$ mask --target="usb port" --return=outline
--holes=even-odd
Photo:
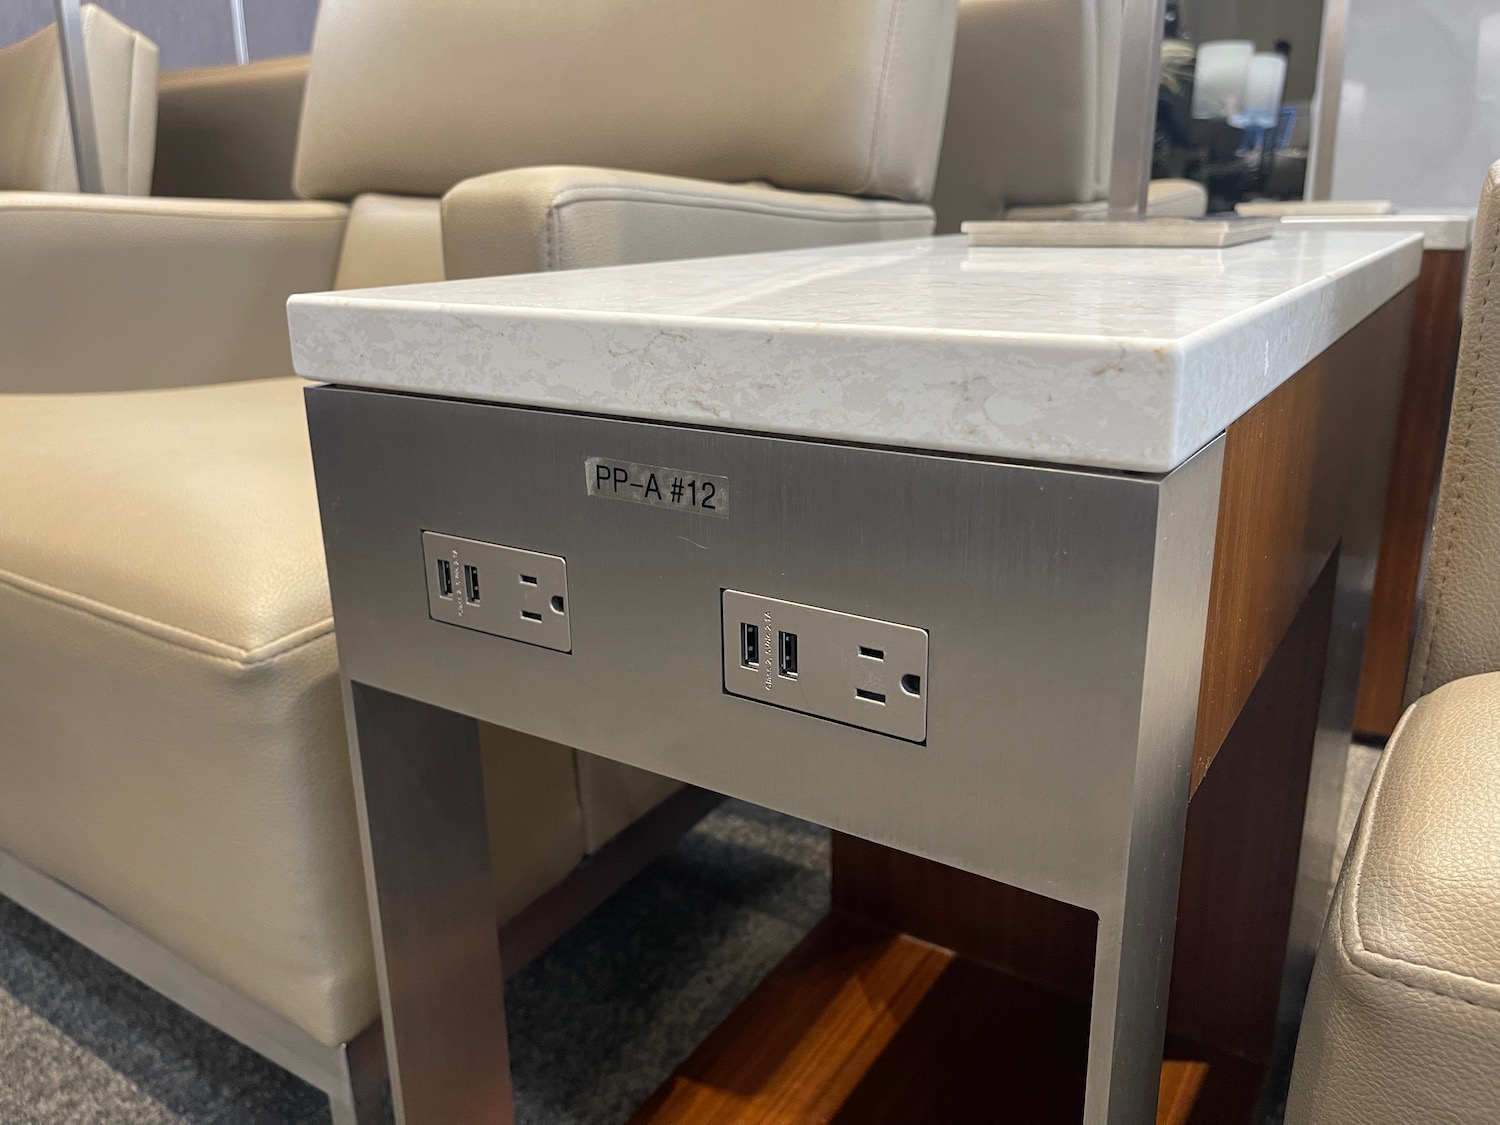
[[[747,623],[741,623],[740,629],[741,635],[741,658],[743,667],[752,668],[758,667],[760,663],[759,645],[760,641],[760,630],[758,626]]]
[[[521,610],[520,613],[521,618],[530,621],[539,622],[543,619],[541,614],[533,611]]]
[[[796,678],[798,671],[798,639],[797,634],[783,631],[778,631],[778,669],[781,676],[789,678]]]
[[[465,564],[463,568],[465,597],[470,604],[478,604],[480,600],[480,591],[479,572],[476,566]]]
[[[436,564],[437,568],[437,584],[439,596],[450,599],[453,595],[453,574],[451,562],[445,559],[438,559]]]
[[[882,705],[886,704],[886,695],[882,693],[856,688],[855,695],[860,699],[876,703]]]

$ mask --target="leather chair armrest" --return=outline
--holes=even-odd
[[[1500,791],[1500,672],[1457,679],[1420,700],[1407,713],[1387,746],[1367,796],[1323,935],[1301,1030],[1286,1118],[1287,1125],[1404,1125],[1409,1122],[1493,1123],[1500,1108]]]
[[[241,66],[219,66],[170,71],[160,76],[153,194],[161,196],[239,199],[293,199],[292,174],[309,61],[307,55],[258,61]]]
[[[176,386],[293,375],[284,302],[293,293],[331,288],[348,208],[332,203],[227,202],[45,193],[0,193],[0,391],[92,391]]]
[[[927,205],[788,191],[761,184],[727,184],[670,176],[571,166],[547,166],[499,172],[462,181],[442,201],[443,243],[448,277],[459,278],[590,267],[924,236],[931,233],[934,215]]]

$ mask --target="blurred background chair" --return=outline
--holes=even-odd
[[[323,0],[302,101],[292,178],[301,200],[75,197],[59,208],[32,196],[0,197],[0,556],[0,890],[329,1093],[338,1123],[375,1120],[371,1091],[384,1060],[374,1029],[379,1009],[301,384],[291,375],[284,306],[290,292],[926,235],[951,56],[957,0],[738,0],[706,10],[691,0],[654,6],[649,23],[625,0],[559,6],[458,0]],[[493,727],[483,730],[502,946],[512,972],[709,808],[712,798],[645,773]],[[299,63],[169,79],[160,187],[279,196]],[[244,160],[197,157],[243,144]]]
[[[310,56],[300,55],[235,65],[194,68],[165,72],[160,79],[154,179],[151,193],[159,196],[259,200],[296,199],[292,176]]]
[[[90,110],[102,192],[118,195],[147,195],[151,187],[157,116],[158,53],[155,44],[92,3],[79,9],[79,25],[91,98]],[[0,51],[0,192],[78,192],[80,184],[60,29],[56,23]]]
[[[1500,1119],[1500,339],[1488,321],[1500,242],[1500,167],[1499,163],[1489,171],[1476,230],[1453,410],[1408,697],[1415,699],[1388,743],[1366,799],[1322,939],[1301,1031],[1286,1120],[1289,1125],[1395,1125],[1413,1122],[1483,1125]]]
[[[1118,78],[1119,4],[1110,0],[962,0],[943,148],[934,197],[939,232],[956,232],[963,221],[1002,218],[1103,218],[1112,148],[1115,88]],[[1202,186],[1187,180],[1160,180],[1150,186],[1148,210],[1151,215],[1202,216],[1208,196]]]

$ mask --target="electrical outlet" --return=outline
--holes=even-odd
[[[572,652],[565,558],[426,531],[422,535],[430,616],[435,620],[563,652]]]
[[[729,693],[914,742],[926,741],[928,634],[923,629],[725,589],[721,600],[724,689]]]

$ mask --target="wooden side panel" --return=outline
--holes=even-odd
[[[1316,737],[1333,613],[1338,554],[1333,553],[1236,720],[1189,809],[1181,879],[1169,1011],[1169,1030],[1241,1058],[1268,1063],[1272,1053],[1293,904],[1312,756]]]
[[[1446,438],[1449,403],[1459,340],[1466,257],[1464,251],[1427,251],[1416,288],[1416,301],[1400,413],[1384,514],[1384,527],[1358,695],[1355,731],[1379,741],[1389,737],[1401,715],[1415,620],[1417,597],[1427,531]]]
[[[1315,525],[1313,498],[1322,415],[1328,408],[1328,374],[1336,358],[1326,353],[1235,423],[1228,431],[1193,760],[1193,787],[1195,792],[1297,611],[1316,571],[1308,572],[1326,558],[1328,543],[1315,561],[1304,548]]]
[[[1084,1002],[1091,993],[1097,920],[1093,912],[841,833],[832,834],[832,900],[834,909],[860,919],[873,920],[890,931],[909,933],[983,963],[999,966]]]
[[[1169,1009],[1169,1032],[1208,1049],[1262,1064],[1270,1060],[1295,883],[1309,767],[1316,734],[1332,612],[1337,560],[1333,555],[1325,565],[1228,734],[1216,763],[1189,809]],[[833,907],[888,929],[912,934],[1084,1002],[1091,986],[1096,920],[1090,912],[838,833],[833,848]]]
[[[1345,561],[1355,566],[1374,559],[1394,421],[1390,408],[1406,349],[1414,291],[1410,287],[1365,320],[1231,426],[1226,435],[1224,471],[1193,760],[1193,791],[1197,788],[1331,551],[1343,539]]]

